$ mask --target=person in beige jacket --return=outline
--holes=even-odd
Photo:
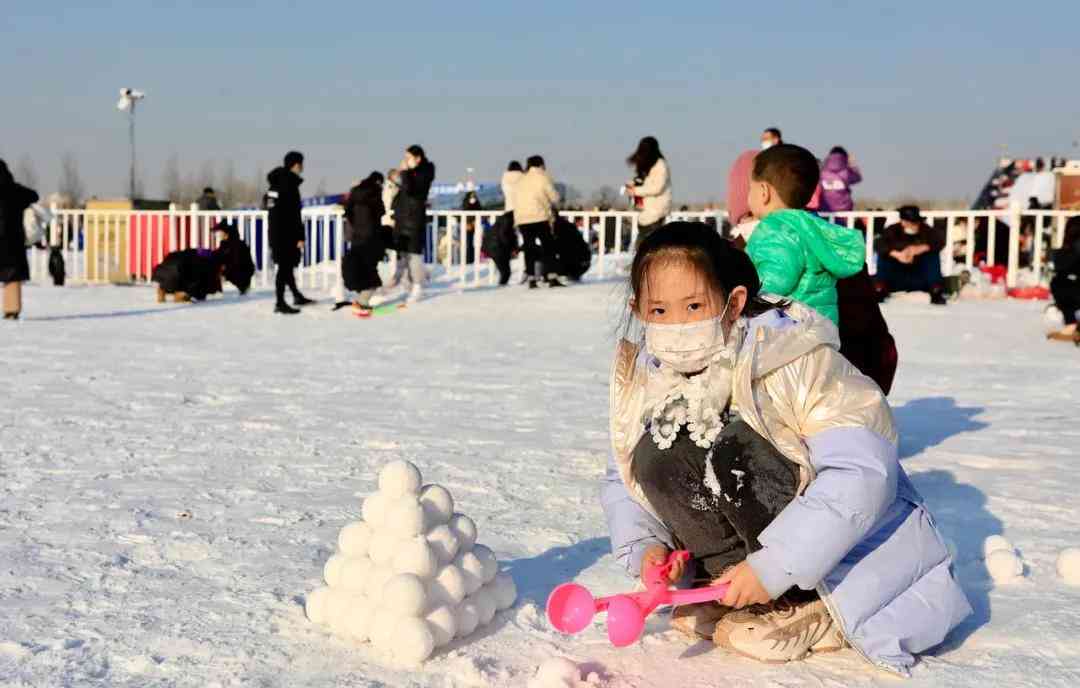
[[[624,187],[626,192],[633,200],[635,207],[639,210],[638,225],[638,244],[646,236],[664,223],[672,208],[672,189],[669,169],[655,137],[648,136],[641,139],[635,152],[627,159],[627,163],[635,169],[635,179]]]
[[[760,281],[748,257],[702,223],[674,222],[645,237],[631,267],[629,310],[644,329],[644,340],[619,342],[611,375],[610,412],[612,455],[600,494],[614,553],[632,576],[666,559],[672,549],[689,549],[694,556],[686,569],[676,564],[670,580],[730,584],[722,603],[677,608],[672,624],[689,634],[705,635],[725,649],[763,661],[784,662],[850,647],[874,666],[906,675],[918,654],[938,645],[972,610],[952,573],[952,558],[921,497],[899,463],[897,426],[881,390],[840,355],[837,326],[808,307],[760,293]]]
[[[560,272],[556,263],[557,259],[553,241],[552,226],[560,197],[546,168],[544,159],[537,154],[528,158],[526,172],[515,185],[513,195],[514,222],[522,235],[526,272],[530,289],[537,287],[538,281],[546,279],[549,286],[565,286],[558,276]]]

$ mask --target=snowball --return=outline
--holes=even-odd
[[[340,532],[338,539],[338,546],[341,553],[354,557],[361,557],[367,554],[370,540],[373,534],[372,527],[364,521],[358,521],[347,524]]]
[[[422,619],[410,618],[400,620],[393,634],[391,652],[397,660],[410,664],[417,664],[427,659],[431,654],[435,646],[434,636],[428,624]]]
[[[337,586],[350,591],[361,591],[365,590],[367,582],[373,568],[372,562],[367,557],[346,557],[343,562],[339,571]]]
[[[452,564],[443,567],[438,571],[434,580],[428,584],[428,597],[432,605],[443,604],[457,607],[467,595],[465,579],[460,569]]]
[[[362,513],[364,521],[370,525],[373,530],[377,530],[384,524],[386,515],[386,510],[391,499],[382,494],[377,493],[369,496],[364,501],[362,507]]]
[[[314,611],[318,618],[318,624],[325,626],[329,626],[347,593],[341,589],[333,588],[325,588],[326,591],[322,598],[321,602],[317,600],[314,603],[320,607]]]
[[[334,634],[343,637],[348,637],[348,621],[358,612],[367,606],[360,592],[347,592],[343,591],[335,594],[335,606],[331,609],[328,619],[328,625]]]
[[[496,612],[496,602],[490,593],[482,587],[473,594],[466,598],[466,601],[471,601],[476,607],[478,611],[478,626],[485,626],[492,621]]]
[[[378,603],[381,603],[384,586],[395,574],[392,568],[372,565],[364,586],[364,592],[368,598]]]
[[[387,509],[385,527],[388,532],[402,539],[416,536],[426,532],[424,510],[413,496],[407,495],[391,502]]]
[[[483,584],[484,567],[481,561],[474,553],[467,551],[457,556],[454,563],[462,572],[465,582],[466,593],[470,595],[477,591]]]
[[[327,621],[327,604],[331,595],[331,590],[327,587],[320,587],[308,594],[305,603],[305,612],[310,621],[316,624],[325,624]]]
[[[1014,550],[1013,546],[1007,539],[1000,535],[991,535],[984,540],[983,547],[984,558],[988,558],[991,553],[1000,550],[1007,550],[1011,552]]]
[[[346,560],[345,556],[341,554],[334,554],[326,562],[323,569],[324,579],[328,586],[333,587],[338,587],[339,583],[342,566]]]
[[[400,615],[391,610],[380,607],[372,614],[369,635],[372,643],[377,649],[389,653],[393,651],[395,632],[401,619]]]
[[[400,544],[400,539],[393,534],[387,531],[380,530],[375,532],[371,540],[368,554],[371,560],[376,564],[382,566],[390,564]]]
[[[495,577],[491,584],[493,594],[497,608],[500,612],[513,606],[517,597],[517,593],[516,586],[511,576],[505,572],[499,572]]]
[[[528,684],[528,688],[573,688],[582,684],[579,666],[568,659],[560,657],[553,657],[544,661],[539,667],[535,676]]]
[[[418,577],[412,574],[396,574],[387,581],[383,588],[382,597],[382,606],[404,616],[414,617],[422,615],[427,605],[427,591],[424,582]]]
[[[376,608],[373,602],[367,598],[361,598],[358,602],[354,603],[352,612],[345,621],[343,635],[352,640],[360,643],[369,641],[372,628],[373,618]]]
[[[482,563],[482,582],[486,584],[493,580],[498,571],[498,564],[495,556],[491,549],[484,545],[475,545],[471,553]]]
[[[433,578],[438,570],[438,559],[426,540],[422,537],[416,537],[400,545],[392,561],[392,568],[397,573],[408,573],[413,574],[426,581]]]
[[[565,680],[580,680],[580,670],[577,664],[567,658],[561,657],[552,657],[545,661],[538,669],[537,674],[537,678],[543,678]]]
[[[1065,324],[1065,319],[1063,313],[1056,305],[1052,304],[1047,306],[1044,310],[1042,318],[1044,326],[1044,334],[1050,334],[1064,328]]]
[[[441,485],[430,484],[423,487],[419,496],[419,501],[423,508],[427,522],[433,526],[448,523],[454,512],[454,501],[448,490]]]
[[[426,538],[431,545],[440,563],[445,565],[452,562],[458,553],[459,543],[457,536],[455,536],[448,525],[437,525],[427,534]]]
[[[449,643],[455,635],[456,631],[456,620],[453,609],[447,605],[440,605],[428,614],[425,618],[433,635],[436,647],[441,647]]]
[[[1000,549],[991,552],[986,558],[987,569],[992,579],[996,582],[1008,582],[1023,575],[1023,565],[1019,557],[1011,550]]]
[[[398,497],[417,492],[421,484],[421,474],[417,467],[408,461],[398,460],[386,464],[379,473],[378,480],[380,492],[389,497]]]
[[[476,525],[472,519],[462,514],[454,514],[449,521],[449,527],[459,541],[459,552],[467,552],[471,550],[476,541],[477,533]]]
[[[472,634],[476,629],[479,623],[479,611],[474,603],[470,600],[466,599],[455,609],[456,633],[456,637],[463,638]]]
[[[1064,582],[1070,585],[1080,585],[1080,548],[1066,548],[1060,552],[1056,564],[1057,572]]]

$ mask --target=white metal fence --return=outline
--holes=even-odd
[[[205,211],[172,209],[166,210],[55,210],[49,238],[51,246],[59,248],[65,260],[68,279],[77,283],[150,282],[153,269],[171,250],[215,248],[218,240],[211,229],[220,221],[232,222],[250,247],[257,272],[254,284],[269,285],[273,282],[266,210]],[[1079,211],[1023,211],[1015,207],[1007,210],[968,210],[924,211],[926,220],[945,234],[942,264],[944,275],[952,274],[959,265],[973,270],[981,253],[987,265],[1005,264],[1007,286],[1015,286],[1022,264],[1030,268],[1037,283],[1046,282],[1049,252],[1062,244],[1066,219]],[[501,211],[431,211],[424,257],[433,273],[463,288],[497,283],[497,272],[491,260],[483,252],[483,233],[492,231]],[[339,206],[304,208],[306,242],[298,281],[301,286],[342,294],[341,259],[346,249],[343,211]],[[589,277],[600,279],[621,273],[630,260],[638,232],[637,213],[628,211],[567,211],[560,214],[580,231],[594,254]],[[875,242],[882,228],[899,220],[896,211],[856,211],[826,215],[832,222],[865,230],[870,273],[876,270]],[[722,231],[726,229],[726,211],[673,213],[669,219],[702,221]],[[33,248],[31,256],[31,280],[44,281],[48,274],[48,251]],[[393,271],[395,257],[391,251],[388,268]],[[520,257],[513,266],[520,273]]]

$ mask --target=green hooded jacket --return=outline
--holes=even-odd
[[[839,326],[839,315],[836,282],[859,272],[865,263],[865,239],[859,231],[838,226],[805,211],[788,209],[772,212],[758,223],[747,245],[746,250],[757,270],[761,281],[761,291],[787,297],[810,306]]]

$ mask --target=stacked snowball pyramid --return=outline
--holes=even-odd
[[[394,461],[384,466],[378,476],[379,491],[363,500],[361,520],[344,525],[338,537],[338,550],[324,565],[325,586],[313,591],[306,599],[306,614],[312,622],[329,627],[335,635],[361,643],[370,641],[375,648],[408,665],[425,661],[434,650],[457,638],[465,638],[492,621],[496,612],[513,606],[518,592],[510,575],[498,571],[497,559],[488,547],[476,543],[477,529],[471,518],[454,510],[454,500],[447,489],[436,484],[423,485],[420,471],[409,461]]]

